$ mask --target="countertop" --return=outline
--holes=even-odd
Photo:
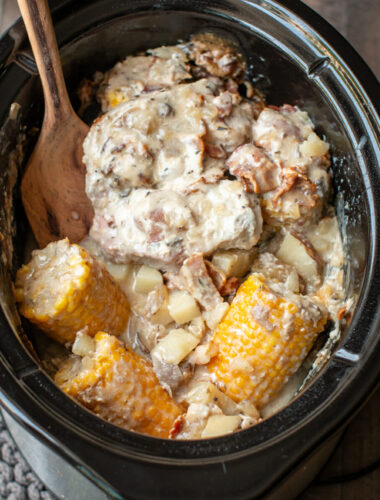
[[[368,500],[375,500],[380,499],[380,465],[379,461],[380,451],[380,390],[377,390],[357,415],[352,419],[335,451],[327,464],[314,482],[299,496],[299,500],[357,500],[361,498]],[[346,37],[368,64],[376,75],[380,77],[380,0],[305,0],[306,4],[310,6],[328,20],[342,35]],[[18,16],[17,0],[0,0],[0,32],[4,31]]]

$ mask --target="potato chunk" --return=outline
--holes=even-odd
[[[242,277],[248,272],[250,264],[252,263],[252,259],[253,255],[249,252],[235,250],[233,251],[227,251],[219,252],[215,253],[212,259],[212,264],[226,275],[226,278],[233,276],[238,277]]]
[[[157,270],[148,266],[144,265],[140,267],[140,268],[136,275],[134,287],[135,291],[141,293],[147,293],[154,289],[157,285],[161,285],[163,282],[163,278],[161,273]]]
[[[231,399],[219,390],[215,385],[210,382],[199,382],[193,386],[191,390],[186,394],[185,400],[189,405],[194,403],[206,405],[217,404],[226,415],[235,415],[239,413],[238,405]]]
[[[314,157],[323,156],[328,153],[329,148],[329,144],[320,139],[315,132],[311,132],[305,141],[300,144],[299,148],[301,153],[306,156]]]
[[[307,246],[304,241],[302,241],[298,235],[287,232],[285,237],[277,253],[278,258],[287,264],[294,266],[301,277],[308,283],[312,285],[317,285],[320,281],[320,264],[317,259],[316,253],[311,246]]]
[[[174,291],[169,294],[169,302],[168,306],[169,312],[171,316],[176,323],[180,325],[188,322],[200,315],[200,311],[194,298],[188,293],[184,291]]]
[[[151,352],[152,357],[157,356],[166,363],[171,364],[178,364],[198,345],[199,341],[195,336],[183,329],[173,329],[162,339],[158,343],[156,347]]]
[[[116,281],[119,283],[123,283],[126,279],[132,267],[130,263],[124,264],[116,264],[111,262],[107,262],[106,267],[108,271],[114,279]]]
[[[219,436],[227,434],[237,430],[240,425],[241,421],[241,417],[237,415],[232,416],[220,415],[213,415],[209,417],[206,425],[202,432],[201,437],[204,438],[210,438]]]

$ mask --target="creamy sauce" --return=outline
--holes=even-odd
[[[213,332],[226,313],[239,285],[252,271],[263,278],[275,303],[279,296],[297,307],[297,320],[314,328],[323,314],[337,324],[352,304],[345,299],[342,243],[336,217],[328,202],[331,187],[329,145],[315,134],[313,124],[307,113],[293,106],[265,107],[259,98],[245,99],[237,91],[244,71],[242,57],[226,43],[205,35],[178,46],[153,49],[142,55],[128,57],[103,76],[98,95],[104,114],[93,125],[84,143],[84,161],[87,167],[86,190],[96,212],[90,235],[82,244],[105,265],[125,292],[131,307],[131,314],[127,330],[119,338],[150,361],[160,383],[173,398],[187,409],[177,439],[206,437],[245,428],[272,414],[289,401],[299,386],[306,371],[290,372],[284,381],[285,387],[276,399],[264,398],[260,414],[251,399],[237,403],[225,395],[223,384],[206,366],[218,354],[219,346],[213,339]],[[285,313],[276,325],[270,308],[258,302],[251,312],[253,319],[269,333],[281,327],[281,339],[286,343],[294,331],[295,314]],[[250,373],[252,384],[258,381],[247,359],[237,355],[231,362],[231,372]],[[308,354],[305,346],[300,352],[302,359]],[[244,330],[247,325],[236,325],[236,331]]]
[[[223,81],[213,78],[176,86],[168,90],[153,92],[121,104],[102,117],[92,128],[84,143],[84,161],[87,167],[87,193],[95,208],[95,221],[90,235],[118,262],[144,258],[157,265],[179,264],[194,252],[209,254],[218,249],[235,248],[248,249],[257,243],[261,233],[262,221],[258,198],[245,192],[241,182],[224,178],[226,156],[241,144],[251,139],[253,112],[252,106],[237,94],[225,91],[215,97],[214,92],[223,91]],[[229,105],[228,111],[220,112],[220,100]]]

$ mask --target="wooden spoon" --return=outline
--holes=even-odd
[[[82,162],[82,144],[89,128],[75,113],[71,105],[66,88],[53,26],[47,0],[17,0],[24,21],[41,79],[44,94],[45,110],[42,128],[36,145],[27,165],[21,184],[22,201],[30,224],[39,246],[43,247],[50,242],[67,236],[73,242],[79,241],[86,236],[92,223],[93,211],[91,204],[85,193],[85,168]]]

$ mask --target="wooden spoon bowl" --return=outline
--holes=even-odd
[[[91,204],[85,193],[85,168],[82,162],[82,145],[89,128],[75,113],[70,103],[65,84],[56,40],[47,0],[17,0],[24,21],[40,75],[44,93],[45,109],[43,124],[36,146],[28,162],[21,184],[21,194],[24,207],[33,232],[39,246],[42,247],[52,241],[67,237],[73,242],[79,241],[86,236],[92,223],[93,211]]]

